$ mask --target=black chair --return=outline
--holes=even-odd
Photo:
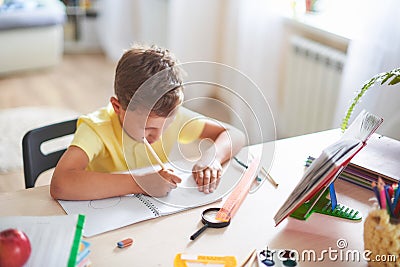
[[[66,148],[52,152],[48,154],[44,154],[41,149],[41,146],[44,142],[72,134],[76,131],[76,127],[77,119],[71,120],[49,125],[28,131],[24,136],[22,141],[23,159],[25,182],[25,188],[31,188],[35,186],[35,183],[40,174],[45,171],[55,167],[61,156],[66,150]]]

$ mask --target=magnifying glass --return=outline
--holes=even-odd
[[[216,216],[220,208],[211,208],[204,210],[202,213],[202,223],[205,225],[201,228],[189,238],[192,240],[194,240],[209,227],[212,228],[222,228],[227,226],[230,224],[230,220],[225,222],[226,221],[220,221],[216,219]]]

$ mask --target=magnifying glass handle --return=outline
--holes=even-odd
[[[204,226],[194,233],[190,238],[192,240],[194,240],[202,233],[207,229],[209,225],[207,224],[208,223],[204,224]]]

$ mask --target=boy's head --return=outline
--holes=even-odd
[[[167,50],[155,47],[134,46],[123,54],[118,63],[116,68],[114,86],[115,94],[117,98],[111,98],[111,102],[122,123],[125,121],[124,126],[125,131],[134,139],[139,140],[144,136],[151,143],[157,141],[165,129],[173,120],[176,108],[183,102],[183,91],[181,74],[177,62],[171,53]]]
[[[150,47],[140,46],[136,45],[124,53],[118,62],[115,74],[114,89],[118,100],[124,110],[132,110],[143,109],[152,116],[167,117],[175,108],[181,104],[183,100],[182,79],[180,71],[175,58],[168,50],[159,48],[154,46]]]

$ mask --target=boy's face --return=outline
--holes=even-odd
[[[169,126],[173,121],[175,117],[175,114],[167,117],[159,117],[152,114],[148,116],[147,112],[141,112],[134,110],[136,111],[125,111],[121,112],[120,119],[122,123],[124,131],[132,138],[137,141],[141,142],[144,136],[150,144],[156,142],[160,138],[162,134]]]
[[[118,116],[121,124],[124,130],[130,137],[139,142],[142,142],[144,136],[150,144],[156,142],[160,137],[166,128],[172,123],[175,118],[177,109],[171,114],[167,117],[159,117],[154,114],[139,110],[132,111],[130,110],[127,111],[123,109],[118,101],[115,97],[112,97],[110,101],[113,106],[115,112]]]

